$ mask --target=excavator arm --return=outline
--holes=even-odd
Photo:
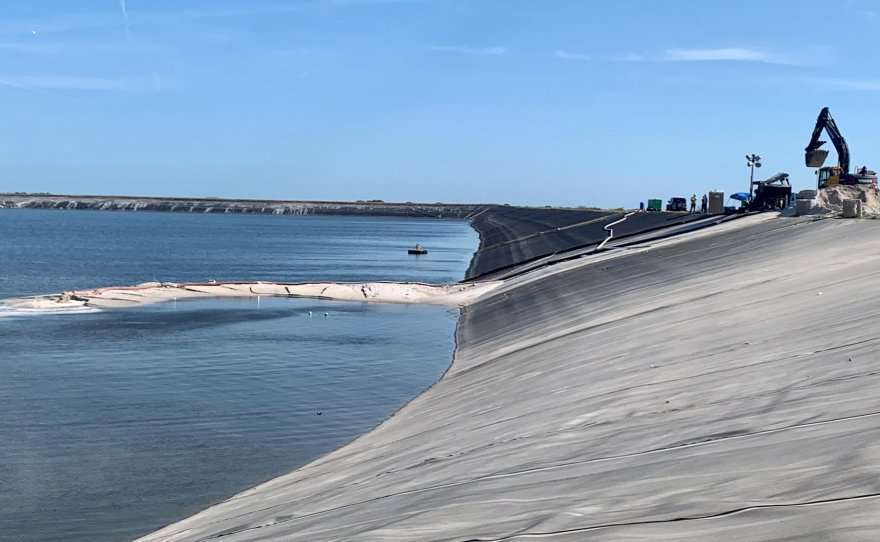
[[[819,148],[826,142],[819,140],[823,128],[827,133],[838,155],[839,165],[844,175],[849,174],[850,162],[850,156],[848,146],[830,113],[828,107],[824,107],[821,111],[818,117],[809,143],[805,149],[805,162],[808,167],[822,167],[829,151]]]

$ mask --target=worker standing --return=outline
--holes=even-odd
[[[706,214],[707,212],[708,198],[706,194],[705,193],[702,197],[701,208],[701,214]]]
[[[696,202],[697,200],[695,192],[691,197],[690,200],[690,213],[692,214],[696,213]]]

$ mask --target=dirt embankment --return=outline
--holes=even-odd
[[[833,187],[825,188],[818,191],[816,199],[816,207],[835,213],[841,213],[843,210],[843,202],[848,199],[855,199],[861,201],[862,216],[869,218],[880,218],[880,192],[874,185],[839,185]]]

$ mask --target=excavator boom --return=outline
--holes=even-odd
[[[848,146],[830,113],[828,107],[824,107],[821,111],[817,119],[810,142],[805,149],[805,162],[808,167],[821,167],[828,155],[830,151],[819,148],[826,142],[819,140],[823,128],[827,133],[838,154],[839,166],[844,175],[849,174],[850,162],[850,156]]]

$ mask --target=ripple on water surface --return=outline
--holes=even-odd
[[[436,380],[449,364],[457,313],[438,307],[358,304],[267,298],[256,300],[207,300],[87,314],[8,318],[0,326],[3,414],[0,420],[0,523],[11,526],[17,540],[126,540],[183,517],[258,482],[274,477],[340,446],[370,428]]]

